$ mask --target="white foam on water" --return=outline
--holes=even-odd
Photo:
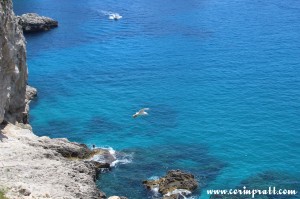
[[[191,195],[191,191],[184,189],[176,189],[172,191],[167,193],[168,194],[163,195],[166,196],[170,196],[174,194],[178,194],[182,196],[184,199],[189,199],[185,196]]]
[[[161,194],[159,192],[159,186],[158,185],[153,187],[152,186],[151,191],[153,195],[153,198],[160,198],[161,196]]]
[[[125,158],[123,159],[118,159],[114,161],[109,165],[112,167],[114,167],[118,164],[128,164],[132,162],[132,159],[129,159]]]
[[[151,177],[147,179],[149,180],[158,180],[160,178],[157,176],[151,176]]]
[[[105,16],[109,16],[107,17],[112,20],[117,20],[122,18],[122,16],[118,13],[109,11],[101,10],[100,13]]]
[[[194,196],[190,196],[192,197],[187,197],[187,199],[198,199],[200,197]]]
[[[110,164],[111,167],[116,167],[117,165],[124,164],[128,164],[132,162],[133,158],[133,154],[128,154],[116,152],[112,147],[97,147],[95,148],[107,150],[110,154],[116,160],[111,163]],[[91,159],[98,162],[105,163],[106,161],[104,156],[102,155],[96,155]]]

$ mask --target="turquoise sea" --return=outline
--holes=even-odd
[[[48,32],[26,35],[29,72],[29,84],[38,89],[38,98],[31,104],[31,123],[36,134],[54,137],[66,137],[72,141],[82,142],[89,146],[108,147],[127,153],[129,164],[120,164],[110,172],[101,175],[97,182],[100,188],[109,195],[124,195],[131,199],[144,199],[154,197],[142,187],[141,181],[154,176],[161,176],[171,169],[180,169],[194,173],[201,186],[194,194],[194,198],[207,199],[206,189],[228,189],[242,186],[264,188],[272,185],[278,188],[292,188],[300,191],[300,13],[300,2],[296,0],[184,0],[138,0],[134,1],[88,0],[14,0],[14,7],[16,14],[34,12],[59,20],[59,27]],[[150,107],[149,116],[134,119],[130,116],[142,107]],[[124,17],[118,21],[109,20],[105,12],[116,12]],[[291,198],[286,196],[269,196],[269,198]]]

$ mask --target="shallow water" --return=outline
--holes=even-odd
[[[98,182],[99,186],[109,195],[118,194],[134,199],[151,197],[141,184],[142,180],[155,176],[160,176],[170,169],[183,169],[195,174],[203,187],[194,193],[203,198],[209,198],[204,189],[236,188],[242,182],[263,172],[271,170],[291,178],[296,185],[300,180],[300,77],[300,41],[300,3],[295,0],[280,1],[276,0],[257,1],[243,0],[224,1],[218,0],[205,1],[155,0],[150,2],[143,0],[131,1],[61,0],[14,0],[15,11],[18,15],[27,12],[37,12],[42,15],[53,17],[59,21],[59,28],[43,33],[26,35],[27,43],[29,74],[29,84],[39,89],[38,98],[31,106],[31,122],[36,134],[54,137],[66,137],[73,141],[83,142],[89,145],[108,146],[121,150],[133,156],[133,161],[129,164],[120,165],[111,172],[102,175]],[[143,106],[151,109],[148,117],[134,119],[130,116]],[[102,11],[118,12],[124,17],[118,21],[109,20]],[[262,181],[261,186],[266,184]]]

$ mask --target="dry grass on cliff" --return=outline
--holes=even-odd
[[[0,199],[8,199],[4,196],[4,192],[0,190]]]

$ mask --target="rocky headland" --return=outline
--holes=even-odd
[[[34,13],[28,13],[17,17],[18,22],[21,26],[23,30],[25,33],[36,32],[47,31],[56,27],[58,27],[58,21],[48,17],[40,16],[38,14]]]

